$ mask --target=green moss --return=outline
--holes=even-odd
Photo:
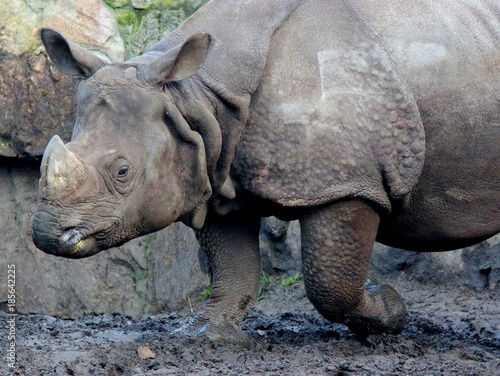
[[[105,0],[108,5],[112,7],[117,21],[119,32],[124,42],[126,52],[124,57],[127,59],[140,54],[148,47],[160,40],[169,32],[179,25],[182,21],[196,10],[207,2],[207,0],[196,0],[192,1],[180,0]]]
[[[200,296],[206,299],[209,299],[211,296],[213,288],[212,285],[210,285],[205,289],[204,289],[200,295],[202,295]]]
[[[120,8],[125,6],[130,5],[130,0],[104,0],[106,4],[113,8]]]
[[[191,9],[193,10],[198,8],[202,5],[208,1],[206,0],[196,0],[192,1],[180,0],[131,0],[132,6],[137,9],[156,9],[161,8],[178,9],[183,8],[184,10]]]
[[[136,10],[130,9],[119,9],[115,10],[116,19],[119,26],[128,27],[132,26],[137,25],[140,23],[140,18],[139,14]]]
[[[171,0],[132,0],[132,4],[135,8],[142,9],[148,9],[164,7],[174,7],[178,6],[179,1]]]
[[[119,32],[123,39],[126,51],[131,51],[131,41],[141,26],[142,20],[145,14],[145,11],[136,10],[130,7],[127,7],[122,9],[115,9],[115,16],[117,21],[118,27]],[[132,56],[133,54],[131,56],[127,56],[127,58]]]
[[[7,137],[0,137],[0,145],[8,147],[10,147],[11,143],[11,139]]]

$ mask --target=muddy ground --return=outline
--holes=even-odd
[[[390,282],[405,296],[408,307],[408,323],[402,335],[377,336],[361,339],[353,335],[343,326],[327,322],[313,309],[305,296],[302,283],[294,287],[282,287],[278,282],[267,292],[244,324],[244,328],[254,343],[253,350],[246,350],[229,345],[214,345],[206,340],[169,334],[183,323],[189,312],[172,313],[136,319],[119,315],[102,315],[86,317],[76,320],[64,320],[42,315],[18,315],[17,320],[17,360],[15,369],[8,369],[2,364],[0,374],[29,376],[48,375],[106,375],[110,376],[125,375],[333,375],[340,376],[411,375],[500,376],[500,287],[479,292],[464,288],[422,285],[405,278]],[[6,349],[5,335],[2,335],[2,349]],[[195,309],[199,309],[201,302],[195,302]]]

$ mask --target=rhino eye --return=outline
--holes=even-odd
[[[123,178],[127,176],[129,170],[128,167],[124,166],[126,167],[121,167],[119,171],[118,172],[117,177],[119,178]]]
[[[113,178],[117,180],[120,183],[125,183],[129,180],[130,172],[130,164],[127,160],[123,158],[118,158],[113,164],[110,169],[110,172]]]

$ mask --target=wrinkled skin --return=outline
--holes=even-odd
[[[175,132],[165,126],[165,98],[139,83],[125,84],[129,78],[135,78],[137,69],[131,68],[123,70],[110,66],[101,68],[90,80],[80,83],[78,100],[78,115],[72,140],[67,146],[60,146],[61,140],[53,139],[48,148],[49,152],[57,147],[64,150],[56,156],[56,152],[46,153],[42,166],[41,204],[34,218],[34,228],[42,228],[45,233],[34,232],[36,244],[50,253],[72,257],[83,257],[117,245],[136,237],[163,228],[171,223],[195,205],[209,188],[207,176],[196,179],[196,169],[206,170],[204,159],[198,166],[198,151],[194,145],[199,136],[182,143],[174,143]],[[48,179],[52,169],[60,169],[67,181],[81,180],[73,189]],[[63,164],[68,155],[74,155],[83,166],[82,177],[77,176],[78,171]],[[113,78],[109,85],[99,82],[99,77]],[[168,201],[161,195],[168,194]],[[125,120],[124,115],[130,111]]]
[[[303,269],[308,296],[320,313],[331,321],[344,323],[358,334],[401,332],[405,321],[405,304],[397,292],[388,285],[364,287],[374,241],[417,251],[441,251],[466,246],[490,237],[500,230],[500,106],[500,5],[485,0],[397,2],[360,1],[217,1],[210,2],[164,39],[142,55],[122,63],[108,64],[51,30],[42,30],[42,39],[55,66],[64,73],[84,78],[78,90],[78,113],[72,140],[65,146],[57,136],[49,143],[41,165],[40,200],[33,221],[33,242],[45,252],[65,257],[85,257],[180,221],[194,228],[202,249],[207,253],[215,288],[205,310],[181,330],[185,334],[206,335],[215,341],[230,341],[249,345],[238,325],[255,303],[260,267],[258,241],[260,217],[270,215],[301,221]]]

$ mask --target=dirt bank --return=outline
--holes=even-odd
[[[245,350],[228,345],[215,345],[203,339],[170,335],[171,331],[179,327],[186,318],[185,312],[134,319],[120,315],[103,315],[87,317],[76,320],[63,320],[43,315],[25,315],[17,317],[17,367],[9,370],[2,364],[1,375],[109,375],[306,375],[366,376],[385,375],[420,375],[488,376],[500,375],[500,340],[499,287],[480,292],[462,288],[426,286],[407,280],[390,281],[405,296],[409,310],[408,325],[401,336],[374,336],[361,340],[350,333],[344,326],[329,323],[316,313],[305,297],[303,286],[285,288],[277,284],[268,291],[245,323],[244,328],[255,344],[253,350]],[[2,349],[6,348],[5,336],[2,336]],[[142,346],[141,358],[137,353]],[[6,315],[0,317],[5,323]]]

